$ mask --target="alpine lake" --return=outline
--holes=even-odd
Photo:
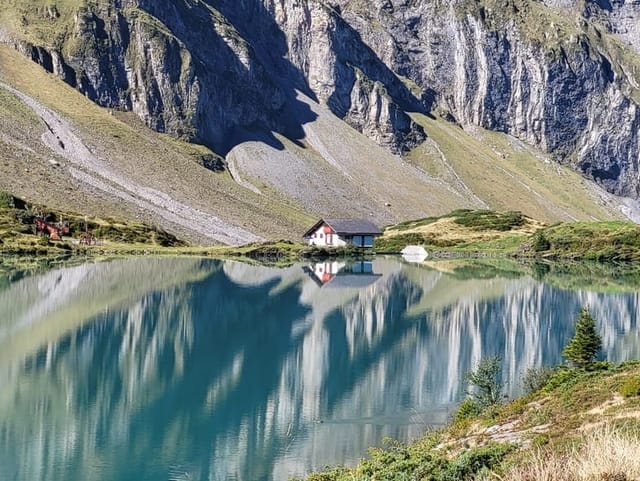
[[[528,368],[562,363],[561,351],[573,334],[574,321],[583,305],[591,310],[603,340],[602,358],[617,362],[640,357],[640,271],[637,267],[590,264],[519,264],[504,260],[408,262],[398,257],[384,257],[350,263],[339,261],[299,264],[282,268],[198,258],[156,258],[151,257],[80,263],[45,269],[0,271],[0,481],[284,481],[330,465],[354,463],[387,437],[407,441],[447,422],[464,396],[464,376],[484,356],[499,355],[502,360],[502,377],[508,397],[520,394],[522,374]]]

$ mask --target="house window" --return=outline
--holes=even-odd
[[[324,237],[324,234],[320,233],[319,236],[321,239]]]

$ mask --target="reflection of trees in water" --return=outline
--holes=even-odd
[[[582,304],[590,305],[602,325],[606,353],[616,360],[638,351],[637,316],[639,293],[609,296],[555,290],[526,278],[506,281],[497,294],[462,297],[432,308],[424,299],[452,280],[440,273],[423,271],[420,277],[399,268],[335,305],[335,292],[309,285],[299,269],[288,269],[284,280],[255,266],[241,275],[261,281],[240,283],[218,268],[205,280],[144,295],[126,310],[101,314],[96,320],[33,356],[22,365],[15,385],[0,392],[0,454],[12,462],[0,465],[0,479],[167,479],[167,470],[176,480],[188,473],[192,479],[260,480],[279,477],[359,456],[384,435],[405,436],[421,429],[401,424],[430,422],[421,415],[439,406],[448,406],[459,398],[462,375],[483,355],[502,354],[507,381],[515,389],[522,367],[559,362],[561,349],[573,331],[573,319]],[[300,301],[303,292],[316,300],[308,305]],[[398,419],[398,412],[416,413],[406,419]]]

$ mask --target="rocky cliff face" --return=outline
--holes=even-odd
[[[303,124],[314,121],[314,114],[294,99],[298,90],[330,108],[332,112],[369,137],[396,153],[405,153],[425,139],[425,134],[405,112],[434,112],[464,126],[475,125],[507,133],[549,152],[559,161],[574,166],[615,194],[640,197],[639,159],[640,155],[640,5],[635,1],[525,0],[494,1],[446,0],[296,0],[112,0],[106,5],[56,9],[40,7],[36,1],[21,8],[22,23],[7,24],[18,46],[31,57],[103,106],[134,110],[151,128],[208,144],[222,154],[244,140],[257,139],[280,145],[268,132],[278,132],[294,140],[304,138]],[[58,37],[46,38],[34,25],[57,26]]]
[[[640,47],[640,37],[634,37],[632,28],[640,17],[640,7],[621,2],[607,10],[587,2],[547,2],[549,7],[529,1],[491,2],[446,1],[412,2],[378,0],[367,5],[344,1],[343,16],[363,33],[363,38],[397,73],[410,79],[422,89],[424,102],[433,98],[438,107],[463,125],[476,125],[508,133],[550,152],[561,162],[571,163],[613,192],[636,197],[640,194],[638,173],[640,112],[638,111],[640,63],[631,50]],[[571,20],[577,8],[581,8],[582,20]],[[632,46],[624,46],[624,38],[635,40]],[[606,18],[608,30],[600,25]]]

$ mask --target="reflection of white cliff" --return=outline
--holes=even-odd
[[[426,349],[433,361],[447,366],[432,373],[432,384],[436,389],[434,400],[443,403],[454,401],[459,391],[464,373],[473,368],[482,356],[499,355],[503,360],[503,378],[509,393],[519,392],[523,370],[529,367],[562,363],[561,350],[573,333],[573,323],[582,305],[590,306],[599,322],[599,329],[604,339],[603,352],[608,359],[619,361],[635,356],[640,346],[637,341],[638,326],[636,309],[640,304],[640,294],[606,295],[556,290],[530,279],[520,279],[507,282],[502,296],[493,300],[469,299],[460,299],[457,304],[447,308],[426,309],[423,322],[428,332],[424,337],[427,341]]]
[[[188,310],[176,313],[182,304],[180,292],[170,290],[162,295],[145,297],[121,313],[109,315],[109,322],[96,331],[92,328],[75,332],[62,341],[66,348],[47,347],[47,361],[43,368],[24,371],[19,379],[11,380],[3,386],[0,414],[5,429],[13,433],[13,440],[22,439],[11,446],[17,460],[31,460],[22,466],[19,479],[40,480],[65,479],[65,469],[71,459],[81,468],[81,479],[104,479],[103,473],[95,470],[95,461],[101,459],[105,466],[116,465],[128,455],[125,451],[104,452],[103,445],[116,446],[126,443],[133,417],[161,395],[176,372],[169,374],[157,370],[161,356],[172,356],[176,371],[180,370],[193,335]],[[103,365],[113,356],[106,356],[103,362],[95,353],[116,348],[116,365]],[[108,331],[108,337],[117,341],[116,345],[106,347],[100,331]],[[93,382],[99,382],[94,398],[87,400]],[[29,436],[24,436],[21,423],[29,419]],[[4,470],[0,466],[0,479]]]
[[[168,289],[170,285],[198,279],[209,270],[197,260],[146,259],[92,264],[63,269],[21,280],[0,294],[0,308],[4,313],[0,342],[0,421],[13,440],[8,447],[15,453],[0,464],[0,479],[5,479],[3,469],[12,469],[9,461],[30,460],[19,466],[19,479],[38,480],[65,479],[65,470],[72,459],[84,470],[82,479],[105,479],[93,466],[98,459],[106,460],[100,446],[121,444],[127,437],[131,417],[160,394],[165,386],[161,374],[156,369],[159,357],[170,353],[177,371],[183,368],[185,351],[193,340],[190,311],[184,308],[183,291]],[[104,365],[111,356],[102,360],[95,354],[105,347],[100,344],[103,333],[118,340],[116,364]],[[81,327],[92,318],[100,324],[101,317],[110,319],[97,330],[91,323],[87,328]],[[92,382],[100,382],[93,399],[86,399]],[[117,308],[125,304],[126,310],[106,314],[104,310]],[[163,294],[144,294],[155,289],[165,289]],[[25,431],[23,422],[28,422],[29,429]],[[113,401],[119,391],[118,403]]]
[[[55,270],[44,274],[23,279],[0,292],[0,379],[2,375],[1,367],[30,354],[44,345],[57,342],[62,334],[75,330],[85,322],[104,311],[129,305],[148,292],[199,279],[209,271],[196,259],[135,259],[96,263],[87,263],[79,266]]]
[[[573,321],[581,305],[597,306],[593,312],[600,319],[606,357],[618,361],[627,358],[639,349],[636,308],[640,305],[640,293],[612,296],[560,291],[528,278],[460,281],[434,271],[410,272],[406,269],[389,275],[369,289],[364,290],[341,306],[333,309],[314,309],[314,313],[322,312],[322,318],[313,320],[301,353],[296,353],[296,359],[303,359],[306,374],[315,365],[314,383],[302,383],[296,396],[313,420],[322,419],[323,423],[315,426],[305,438],[297,440],[290,451],[297,454],[283,457],[274,468],[274,480],[294,473],[300,474],[328,463],[353,461],[350,452],[365,452],[366,446],[388,435],[406,438],[416,435],[424,425],[443,423],[462,393],[464,376],[483,356],[500,355],[503,360],[503,379],[510,394],[518,392],[523,371],[528,367],[561,363],[560,351],[573,332]],[[325,354],[340,335],[326,326],[326,320],[340,311],[338,329],[342,329],[350,360],[359,353],[375,351],[388,329],[396,329],[402,334],[394,337],[391,346],[381,351],[332,407],[323,395],[330,380],[322,377],[345,374],[333,369]],[[423,289],[420,296],[409,296],[402,312],[392,312],[393,292],[410,290],[407,280]],[[444,304],[442,293],[451,295],[453,283],[457,294]],[[336,436],[336,424],[343,426],[342,435]],[[620,349],[621,336],[627,346]],[[398,329],[398,323],[408,324]]]

